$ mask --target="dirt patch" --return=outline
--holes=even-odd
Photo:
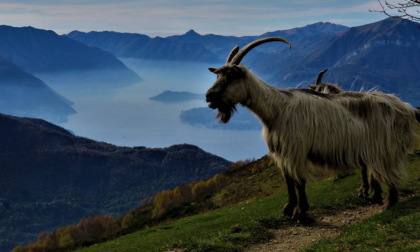
[[[294,251],[305,248],[319,240],[336,236],[341,233],[341,226],[357,223],[374,215],[381,211],[381,206],[375,205],[369,205],[367,206],[362,206],[356,209],[352,209],[344,211],[335,215],[325,215],[316,219],[314,223],[309,226],[302,226],[298,225],[285,227],[277,230],[271,230],[275,237],[267,243],[254,245],[244,250],[248,252],[259,251]]]
[[[300,249],[303,249],[315,242],[322,239],[335,237],[341,233],[341,227],[360,222],[382,211],[382,206],[376,205],[361,206],[355,209],[349,209],[334,215],[324,215],[316,219],[314,223],[309,226],[303,226],[299,225],[282,227],[282,229],[270,230],[274,235],[273,239],[266,243],[253,245],[249,247],[244,251],[248,252],[261,251],[267,252],[282,251],[296,251]],[[414,194],[410,195],[406,195],[400,198],[401,202],[416,195]]]

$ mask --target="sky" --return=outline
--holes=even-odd
[[[137,33],[145,34],[151,36],[168,36],[176,34],[182,34],[192,29],[201,34],[214,34],[240,36],[249,35],[258,35],[266,32],[300,27],[317,22],[330,22],[351,27],[374,22],[387,18],[384,14],[371,12],[368,10],[380,10],[379,3],[375,0],[354,0],[350,1],[336,0],[229,0],[89,0],[0,0],[0,24],[18,27],[29,26],[41,29],[52,30],[59,34],[65,34],[71,31],[76,30],[87,32],[92,31],[111,31]]]

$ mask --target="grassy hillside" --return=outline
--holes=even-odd
[[[161,251],[173,248],[178,248],[193,251],[239,251],[251,244],[263,242],[273,238],[268,229],[296,225],[282,216],[281,210],[287,199],[287,193],[279,171],[272,165],[259,170],[255,165],[243,166],[232,175],[237,181],[227,186],[220,192],[206,199],[218,206],[233,204],[240,201],[241,203],[213,210],[178,220],[130,234],[108,242],[91,246],[80,251]],[[342,234],[334,239],[320,241],[307,250],[311,251],[374,250],[375,248],[413,251],[419,248],[417,228],[420,224],[419,198],[420,186],[418,179],[420,175],[420,156],[415,156],[409,158],[407,165],[409,175],[402,187],[401,195],[416,193],[417,196],[400,203],[391,210],[377,215],[361,223],[345,227]],[[314,218],[327,213],[329,214],[368,204],[357,197],[357,189],[360,183],[359,174],[357,173],[338,180],[330,178],[308,184],[307,193],[311,207],[309,214]],[[319,174],[319,178],[327,174]]]

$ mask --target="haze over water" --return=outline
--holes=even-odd
[[[122,59],[125,64],[140,75],[145,81],[125,87],[107,90],[99,88],[89,89],[73,87],[89,86],[89,83],[78,83],[82,80],[75,80],[73,85],[69,83],[63,85],[58,82],[59,78],[44,78],[47,84],[64,96],[74,102],[74,107],[78,113],[69,117],[67,122],[60,126],[72,131],[77,135],[122,146],[167,147],[171,145],[185,143],[197,145],[204,150],[232,161],[261,157],[267,153],[267,148],[261,137],[261,130],[245,131],[219,130],[187,125],[180,122],[179,115],[181,111],[199,107],[208,107],[204,99],[177,103],[164,103],[148,99],[166,90],[177,91],[186,91],[194,93],[204,94],[217,77],[208,71],[209,64],[203,63],[170,62],[156,61],[144,61],[129,59]]]

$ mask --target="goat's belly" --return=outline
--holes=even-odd
[[[321,166],[330,168],[331,169],[338,169],[342,170],[355,169],[361,166],[361,160],[360,158],[356,159],[352,159],[352,160],[344,158],[340,158],[335,155],[321,155],[320,153],[314,152],[309,152],[307,156],[308,160],[312,163],[317,166]]]

